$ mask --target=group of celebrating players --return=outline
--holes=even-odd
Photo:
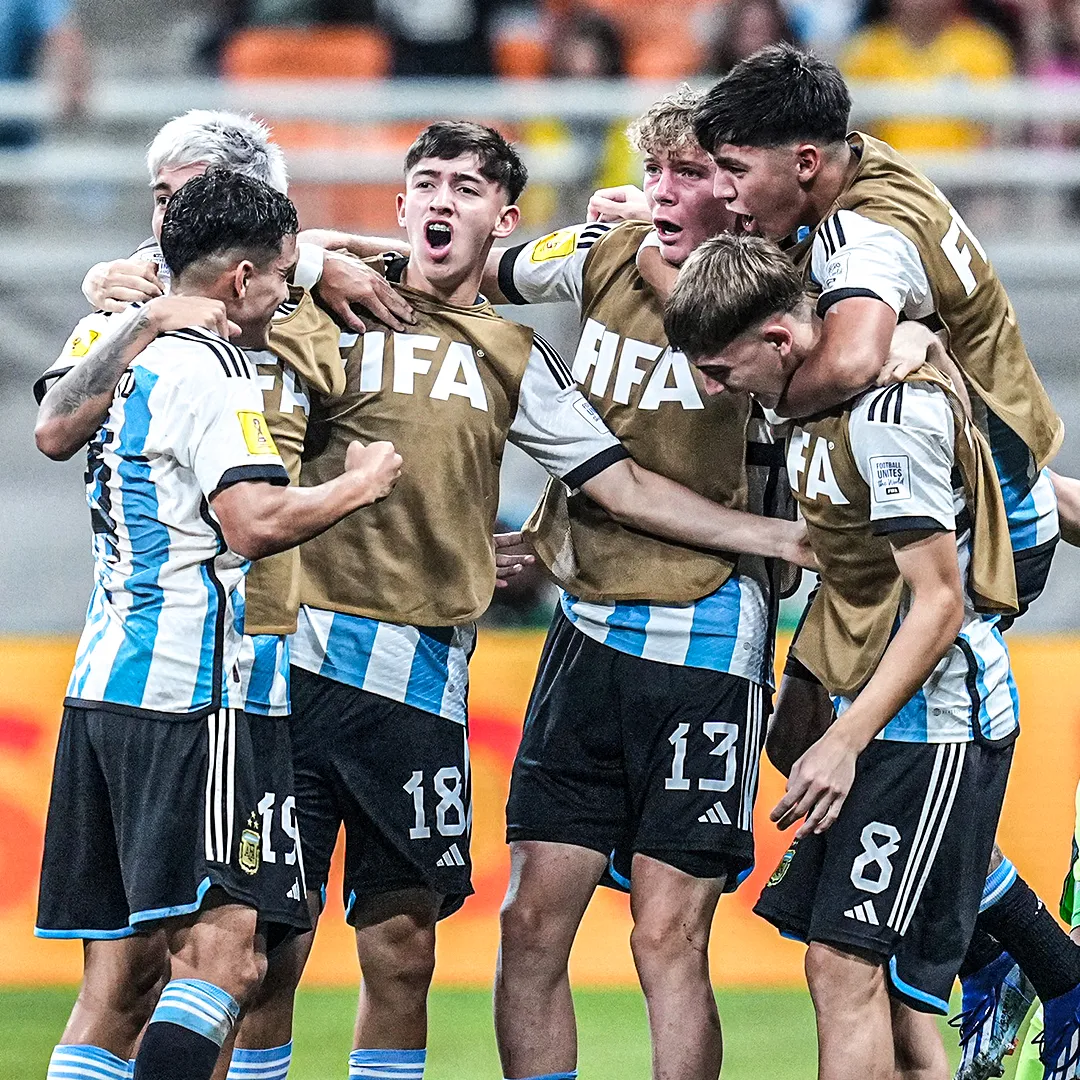
[[[345,826],[344,898],[363,976],[348,1077],[421,1078],[437,924],[471,893],[467,665],[491,590],[537,557],[562,589],[530,700],[506,809],[512,873],[503,908],[494,1007],[504,1078],[571,1080],[578,1055],[567,959],[585,908],[599,883],[630,892],[633,956],[646,1000],[655,1080],[715,1080],[723,1051],[706,950],[719,896],[738,888],[754,865],[753,816],[762,749],[789,780],[771,820],[798,831],[755,908],[784,934],[804,941],[823,1078],[944,1080],[950,1073],[936,1021],[961,975],[961,1078],[995,1077],[1036,994],[1045,1028],[1032,1075],[1058,1080],[1080,1076],[1080,952],[994,843],[1020,712],[1002,632],[1042,591],[1056,542],[1080,528],[1078,485],[1047,470],[1064,431],[1024,349],[1009,302],[979,243],[939,190],[881,141],[846,130],[851,99],[834,66],[785,45],[750,56],[704,95],[683,88],[659,100],[628,132],[645,161],[644,188],[597,192],[586,223],[510,247],[527,170],[494,129],[450,121],[425,127],[408,152],[397,214],[408,241],[300,232],[280,151],[261,124],[232,114],[192,112],[165,125],[149,149],[155,235],[130,258],[91,269],[83,288],[94,307],[38,384],[38,447],[58,459],[86,447],[96,580],[65,701],[48,818],[36,933],[84,940],[85,981],[47,1073],[51,1080],[285,1080],[291,1059],[293,1002],[323,905],[332,852]],[[501,455],[509,439],[551,474],[522,534],[494,536]],[[531,328],[498,316],[491,304],[576,303],[582,330],[571,366]],[[801,565],[819,574],[772,709],[775,611]]]

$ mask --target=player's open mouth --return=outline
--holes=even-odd
[[[654,224],[661,242],[666,239],[673,240],[683,231],[682,227],[672,222],[665,219],[655,219]]]
[[[449,223],[438,221],[428,223],[425,227],[425,236],[428,244],[432,249],[439,250],[447,247],[452,239],[452,229]]]
[[[756,222],[752,216],[746,215],[738,215],[736,223],[736,231],[746,234],[753,235],[757,235],[758,233]]]

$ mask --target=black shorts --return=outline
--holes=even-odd
[[[918,1011],[947,1014],[950,991],[968,946],[980,904],[1012,756],[1012,745],[997,747],[979,743],[925,744],[874,740],[859,757],[853,786],[836,822],[824,834],[807,836],[787,851],[763,891],[754,910],[786,935],[806,942],[817,941],[885,962],[890,992]]]
[[[726,890],[733,891],[754,865],[753,810],[770,696],[767,689],[726,673],[647,660],[605,646],[580,631],[558,610],[546,640],[513,771],[507,810],[507,842],[531,840],[571,844],[611,856],[614,881],[625,887],[633,854],[642,853],[697,877],[727,877]]]
[[[302,858],[298,843],[287,721],[225,709],[197,719],[151,719],[103,708],[65,708],[60,731],[47,821],[36,930],[37,936],[94,939],[122,938],[156,921],[197,911],[210,887],[220,887],[233,899],[257,910],[272,939],[286,928],[309,928]]]
[[[999,628],[1003,632],[1009,628],[1015,620],[1025,614],[1029,606],[1041,595],[1047,582],[1054,554],[1060,537],[1056,536],[1050,540],[1036,547],[1013,553],[1019,610],[1016,615],[1003,616],[999,622]]]
[[[448,719],[294,666],[291,670],[293,760],[297,787],[297,804],[308,884],[325,890],[332,855],[342,823],[345,829],[344,903],[350,923],[367,898],[402,889],[424,889],[443,897],[440,919],[456,911],[471,892],[471,788],[466,727]]]

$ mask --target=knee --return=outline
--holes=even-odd
[[[805,972],[811,997],[817,1009],[835,1007],[843,1003],[862,1004],[869,1000],[879,990],[884,990],[881,966],[821,943],[813,941],[808,947],[805,958]]]
[[[707,958],[709,927],[696,925],[687,920],[683,912],[663,909],[637,916],[630,936],[631,950],[639,972],[660,968],[666,970],[691,962],[697,965]]]
[[[391,984],[409,991],[426,993],[434,973],[435,959],[435,925],[425,925],[406,920],[393,920],[395,925],[386,927],[380,947],[369,952],[367,968],[363,972],[365,981],[372,986],[378,985],[387,986]]]
[[[551,960],[568,953],[573,934],[572,930],[568,933],[558,913],[540,899],[528,897],[518,893],[512,897],[508,896],[500,911],[501,948],[504,954],[523,953],[541,959]]]

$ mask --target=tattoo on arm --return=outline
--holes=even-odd
[[[98,352],[61,378],[48,394],[46,400],[50,413],[55,416],[66,416],[74,414],[91,399],[107,394],[111,396],[129,362],[128,348],[146,329],[150,322],[150,313],[143,309],[129,326],[119,331],[100,348]]]

